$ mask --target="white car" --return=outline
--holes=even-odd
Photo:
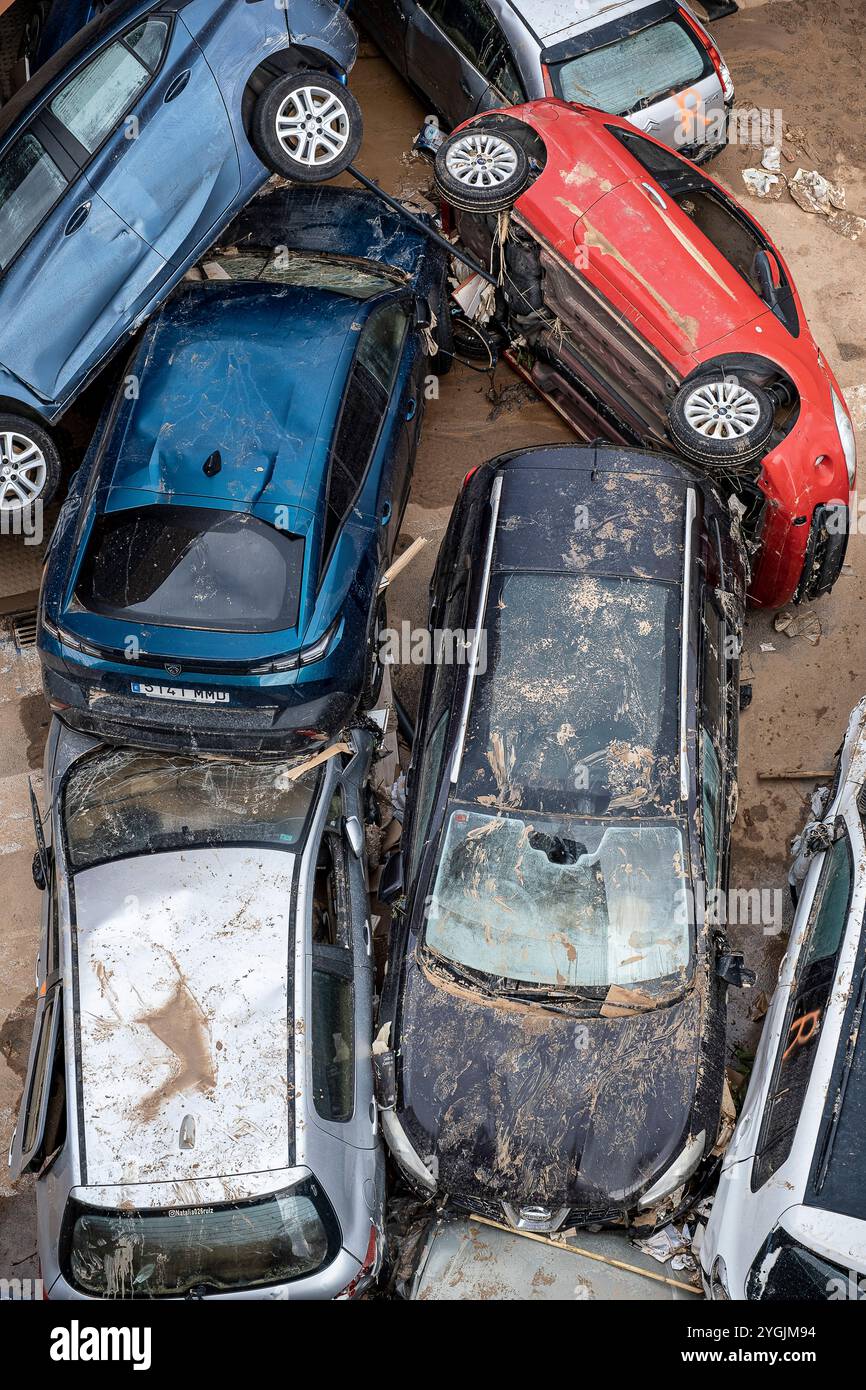
[[[866,698],[852,713],[825,815],[805,827],[798,863],[806,869],[788,947],[780,968],[779,983],[768,1012],[743,1109],[723,1165],[721,1179],[701,1251],[702,1274],[709,1298],[771,1300],[866,1299],[866,1032],[861,1026],[866,995],[866,933],[863,928],[866,899]]]

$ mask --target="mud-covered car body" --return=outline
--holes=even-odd
[[[725,476],[721,462],[708,456],[714,445],[707,426],[696,437],[724,486],[738,491],[745,508],[744,528],[754,554],[750,599],[769,607],[817,596],[831,588],[843,563],[847,538],[848,500],[856,469],[853,430],[839,385],[811,334],[789,269],[767,234],[721,186],[687,160],[616,118],[556,101],[544,101],[477,118],[464,131],[501,130],[525,147],[534,176],[514,205],[504,246],[505,280],[499,306],[515,348],[510,359],[584,437],[671,448],[671,409],[682,390],[715,375],[763,392],[771,410],[763,455]],[[462,242],[487,265],[498,228],[497,217],[462,211],[454,214]]]
[[[258,200],[230,230],[230,242],[205,262],[205,273],[222,277],[183,286],[149,326],[70,490],[53,538],[42,593],[38,639],[47,698],[68,724],[115,739],[175,746],[184,741],[211,748],[314,746],[343,728],[364,694],[379,607],[378,585],[392,555],[407,502],[430,365],[424,323],[446,295],[444,253],[366,194],[337,188],[315,191],[292,188]]]
[[[51,1299],[204,1297],[331,1298],[359,1293],[378,1267],[384,1188],[383,1151],[376,1127],[370,1061],[373,985],[361,817],[373,739],[355,734],[352,753],[294,777],[291,762],[159,755],[102,745],[53,721],[46,753],[47,814],[35,874],[45,887],[34,1035],[10,1162],[13,1176],[36,1171],[38,1250],[45,1295]]]
[[[408,81],[453,127],[478,112],[550,95],[582,102],[622,116],[693,158],[709,158],[727,144],[725,114],[734,101],[733,81],[714,41],[690,7],[675,0],[592,0],[579,6],[547,0],[357,0],[352,12]]]
[[[736,787],[738,633],[744,605],[744,562],[717,497],[672,459],[631,450],[562,447],[519,452],[484,465],[466,481],[442,545],[432,586],[431,629],[486,634],[486,661],[440,662],[425,674],[401,860],[387,866],[385,894],[409,885],[397,906],[375,1052],[386,1137],[402,1171],[420,1190],[442,1190],[459,1206],[533,1230],[614,1221],[680,1186],[715,1144],[722,1084],[725,1006],[716,955],[725,945],[704,911],[703,885],[722,892],[727,885],[729,829]],[[390,1098],[382,1084],[384,1048],[397,1082]]]
[[[0,111],[0,411],[46,424],[56,422],[119,343],[147,317],[271,174],[250,140],[256,99],[285,74],[312,65],[344,78],[356,59],[357,37],[350,20],[329,0],[300,0],[284,6],[228,0],[116,0],[55,55]]]
[[[793,926],[756,1055],[740,1117],[725,1158],[700,1257],[705,1288],[713,1299],[862,1301],[866,1287],[866,1167],[864,1163],[863,1123],[866,1112],[866,933],[863,929],[866,895],[863,785],[866,778],[866,701],[861,701],[851,716],[834,784],[820,819],[806,825],[796,866],[804,872]]]

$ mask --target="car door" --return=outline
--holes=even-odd
[[[51,121],[39,116],[0,155],[0,362],[45,401],[63,403],[92,368],[112,349],[165,274],[165,262],[91,187],[80,164],[59,139]]]
[[[215,79],[202,52],[179,17],[157,13],[140,20],[90,61],[50,103],[49,110],[74,154],[87,165],[88,180],[117,215],[173,268],[187,261],[223,217],[241,188],[240,164],[230,120]]]
[[[406,34],[409,23],[414,19],[418,6],[416,0],[363,0],[352,6],[352,16],[358,18],[363,27],[372,37],[385,55],[404,77],[406,76]]]
[[[482,109],[490,84],[482,69],[484,57],[500,32],[484,0],[419,0],[410,19],[406,36],[406,60],[409,79],[424,92],[449,125],[453,127]],[[485,104],[494,106],[501,103],[494,100]]]

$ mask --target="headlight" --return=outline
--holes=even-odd
[[[701,1131],[698,1135],[690,1139],[676,1160],[647,1192],[639,1200],[638,1205],[642,1210],[657,1205],[660,1201],[685,1183],[698,1167],[704,1152],[706,1136],[705,1131]]]
[[[837,428],[845,459],[849,486],[853,487],[856,476],[856,464],[857,458],[855,433],[852,423],[845,406],[831,386],[831,393]]]
[[[293,670],[320,660],[326,656],[333,644],[339,629],[341,621],[339,615],[318,642],[291,655],[284,658],[276,658],[249,668],[249,674],[255,675],[276,673]]]
[[[721,1256],[716,1256],[709,1279],[709,1286],[710,1298],[714,1301],[730,1301],[730,1294],[727,1279],[727,1273],[724,1261]]]

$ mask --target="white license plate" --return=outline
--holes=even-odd
[[[131,689],[134,694],[152,698],[202,704],[228,704],[230,700],[229,692],[224,690],[200,689],[136,682],[131,682]]]

